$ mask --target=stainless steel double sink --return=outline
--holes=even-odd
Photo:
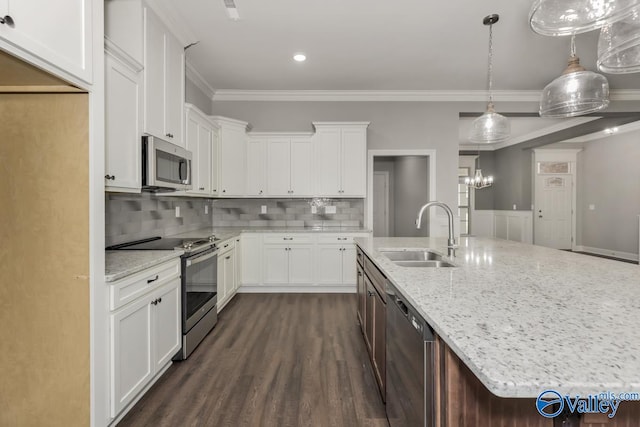
[[[411,249],[387,250],[383,249],[378,251],[397,265],[404,267],[440,268],[443,267],[456,267],[456,265],[447,260],[440,254],[429,249]]]

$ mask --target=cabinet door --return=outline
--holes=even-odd
[[[212,129],[211,142],[211,195],[218,195],[219,179],[219,130],[216,128]]]
[[[365,286],[365,305],[364,334],[365,342],[370,355],[373,355],[372,351],[374,326],[374,303],[376,292],[368,277],[365,274],[364,278]]]
[[[14,27],[6,24],[0,25],[0,38],[6,40],[10,45],[17,46],[68,73],[88,83],[92,83],[92,25],[92,5],[97,4],[90,0],[6,0],[0,3],[0,16],[10,15],[14,22]]]
[[[364,320],[366,316],[365,310],[366,294],[366,288],[364,278],[364,272],[362,267],[358,263],[357,268],[357,313],[361,328],[361,329],[364,334]]]
[[[265,245],[263,253],[263,271],[264,275],[263,279],[265,284],[285,284],[289,282],[289,253],[288,246],[284,245]]]
[[[140,191],[141,185],[141,152],[140,148],[141,128],[141,74],[130,69],[108,54],[105,57],[105,147],[106,155],[105,174],[109,177],[105,181],[108,190],[123,191],[130,189],[136,192]]]
[[[183,92],[184,88],[184,52],[183,48],[179,42],[172,34],[165,30],[165,56],[164,60],[165,74],[164,91],[165,89],[164,134],[167,140],[179,146],[184,146],[182,131],[182,123],[184,100]]]
[[[366,129],[342,129],[342,138],[341,157],[343,161],[341,165],[342,184],[341,189],[341,195],[346,196],[351,196],[366,197]]]
[[[314,281],[314,245],[299,245],[291,245],[289,251],[289,284],[295,285],[304,284],[312,284]]]
[[[235,291],[235,260],[234,251],[230,251],[223,256],[224,268],[224,283],[226,299],[230,299],[233,295]]]
[[[320,284],[342,284],[342,269],[343,263],[342,258],[342,247],[338,245],[318,245],[316,261],[317,271],[317,282]]]
[[[269,196],[291,196],[290,175],[290,144],[289,139],[275,138],[269,138],[267,144],[267,192]]]
[[[263,282],[262,273],[262,260],[263,248],[262,237],[259,233],[251,234],[243,234],[242,237],[241,254],[242,262],[241,264],[240,285],[247,284],[259,284]]]
[[[315,156],[316,160],[315,167],[316,184],[315,193],[320,196],[337,196],[341,195],[341,183],[340,179],[341,165],[341,130],[338,128],[330,129],[319,129],[315,136]]]
[[[217,284],[218,282],[217,291],[217,300],[218,310],[219,312],[223,303],[226,299],[226,287],[224,286],[225,282],[225,268],[224,255],[219,255],[217,261]]]
[[[246,139],[245,132],[241,129],[229,128],[222,128],[220,134],[220,157],[219,161],[220,171],[219,196],[243,196],[245,191],[246,169]]]
[[[354,245],[343,247],[342,256],[342,283],[348,285],[352,285],[356,284],[357,280],[356,257],[356,249]]]
[[[234,256],[235,260],[234,283],[234,293],[237,291],[241,284],[241,276],[243,259],[242,258],[242,250],[241,237],[237,237],[235,243]]]
[[[263,139],[249,139],[247,142],[247,185],[246,194],[249,196],[263,196],[266,194],[267,186],[267,142]]]
[[[372,353],[373,359],[373,366],[380,388],[384,400],[385,390],[386,356],[386,306],[376,291],[374,290],[375,295],[369,299],[373,299],[373,349]]]
[[[297,139],[291,139],[290,146],[290,166],[291,164],[290,180],[291,196],[310,196],[314,194],[313,177],[313,146],[311,138],[299,138]]]
[[[155,372],[157,372],[165,366],[179,350],[181,346],[181,331],[182,327],[181,320],[181,284],[180,279],[175,279],[157,291],[153,293],[153,303],[152,307],[154,318],[153,328],[154,356]]]
[[[197,172],[198,182],[197,186],[198,190],[204,194],[211,194],[212,189],[211,184],[212,138],[212,132],[210,128],[201,125],[199,128],[198,137],[198,144],[197,157],[195,160],[198,170]]]
[[[141,299],[110,315],[111,349],[111,416],[115,416],[143,389],[154,374],[152,362],[152,307],[150,298],[141,298]]]
[[[145,6],[144,13],[144,118],[143,130],[147,133],[165,139],[164,124],[165,88],[165,32],[164,27],[157,16],[149,8]]]
[[[193,115],[187,114],[185,129],[185,145],[187,149],[193,153],[192,168],[193,189],[188,193],[203,194],[208,186],[207,181],[204,175],[208,166],[207,162],[208,158],[204,157],[200,151],[201,148],[206,149],[200,145],[200,121]]]

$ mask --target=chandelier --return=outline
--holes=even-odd
[[[478,149],[477,163],[478,167],[475,169],[475,173],[473,177],[465,177],[464,182],[466,186],[472,189],[481,189],[486,188],[492,186],[494,179],[492,175],[484,177],[480,168],[480,153]]]

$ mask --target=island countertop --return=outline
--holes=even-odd
[[[399,267],[378,251],[384,249],[429,248],[446,255],[446,238],[357,238],[356,243],[419,312],[444,341],[491,392],[497,396],[536,398],[543,390],[554,389],[566,394],[583,396],[605,392],[640,392],[640,266],[632,264],[498,239],[469,237],[461,239],[452,268],[427,268]]]

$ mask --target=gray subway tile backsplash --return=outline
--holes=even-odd
[[[106,244],[111,245],[154,236],[162,237],[208,227],[301,227],[305,226],[322,227],[362,227],[364,220],[364,199],[215,199],[157,196],[151,193],[133,194],[108,193],[105,197],[106,231]],[[326,214],[323,205],[336,206],[336,214]],[[318,206],[316,215],[311,213],[312,204]],[[180,207],[180,218],[175,217],[175,207]],[[261,214],[261,206],[267,206],[267,214]],[[205,215],[205,206],[209,207]]]

